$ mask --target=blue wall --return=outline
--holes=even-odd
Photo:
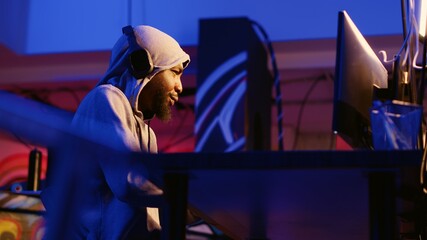
[[[154,1],[142,0],[75,0],[71,1],[57,0],[15,0],[0,2],[0,42],[19,53],[28,54],[82,51],[93,51],[110,49],[121,32],[121,27],[129,23],[134,25],[141,24],[148,24],[163,30],[173,36],[183,45],[196,45],[198,41],[198,19],[205,18],[246,16],[261,24],[266,29],[272,41],[281,41],[305,39],[330,38],[336,37],[337,19],[338,11],[346,10],[364,35],[379,35],[402,34],[402,27],[400,7],[400,1],[380,0],[360,0],[356,1],[334,0],[319,1],[315,0],[303,1],[277,0],[207,0],[203,1],[197,0],[158,0]]]

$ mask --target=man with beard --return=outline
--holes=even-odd
[[[79,106],[73,118],[72,125],[74,130],[85,137],[120,151],[140,151],[150,153],[157,153],[156,137],[149,124],[154,117],[167,122],[171,117],[171,109],[182,90],[181,77],[190,60],[189,56],[172,37],[153,27],[143,25],[134,27],[128,26],[123,28],[123,34],[118,40],[112,50],[109,67],[106,73],[93,90],[88,93]],[[98,154],[91,157],[77,157],[82,163],[75,172],[80,177],[74,177],[78,182],[76,192],[79,196],[72,196],[72,200],[61,198],[74,204],[69,217],[73,220],[67,227],[67,235],[72,239],[151,239],[160,228],[155,209],[147,209],[144,204],[145,196],[162,194],[162,190],[148,180],[146,169],[140,162],[125,158],[118,158],[105,154]],[[44,201],[49,215],[50,209],[61,211],[63,210]],[[58,224],[53,216],[49,222],[53,225]],[[51,236],[56,237],[51,228]],[[56,186],[59,193],[61,186]],[[44,194],[48,198],[50,194]]]

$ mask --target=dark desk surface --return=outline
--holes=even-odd
[[[367,173],[374,171],[393,171],[401,173],[401,169],[409,169],[410,174],[417,179],[421,156],[420,151],[343,151],[289,151],[283,152],[204,153],[161,154],[155,155],[135,155],[139,159],[143,159],[150,171],[155,175],[165,172],[184,172],[190,175],[188,200],[203,216],[235,239],[262,236],[271,239],[356,239],[369,239],[368,186]],[[47,146],[62,144],[64,140],[82,141],[68,127],[69,115],[42,104],[30,101],[1,91],[0,114],[6,116],[0,119],[0,129],[9,131],[36,144]],[[88,150],[93,145],[87,145]]]
[[[226,153],[186,153],[156,154],[147,158],[143,156],[148,166],[159,169],[183,171],[188,170],[210,170],[214,169],[218,170],[249,169],[263,169],[267,170],[272,169],[294,169],[345,168],[392,168],[406,166],[418,166],[421,159],[421,151],[365,151],[361,150],[359,151],[259,151],[238,152]]]
[[[170,171],[186,172],[190,175],[188,201],[204,218],[235,239],[243,239],[261,237],[272,239],[288,239],[292,240],[311,239],[369,239],[369,188],[367,173],[374,171],[395,171],[401,175],[401,169],[409,169],[412,175],[418,173],[422,153],[417,151],[290,151],[283,152],[206,153],[160,154],[151,159],[146,160],[151,169],[159,169]]]

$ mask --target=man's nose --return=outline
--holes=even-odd
[[[179,80],[181,79],[177,80],[175,86],[175,90],[178,94],[182,93],[183,89],[181,80]]]

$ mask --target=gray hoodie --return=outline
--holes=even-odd
[[[136,26],[134,32],[138,45],[149,52],[154,66],[154,71],[143,79],[135,79],[129,71],[129,45],[125,34],[120,37],[112,50],[110,64],[105,75],[93,90],[87,94],[77,110],[72,122],[72,126],[78,134],[112,148],[121,151],[140,151],[153,153],[157,152],[156,136],[148,124],[137,104],[141,91],[148,82],[159,72],[174,67],[180,63],[189,62],[189,57],[173,38],[157,29],[147,26]],[[132,239],[137,235],[141,240],[151,230],[160,228],[156,223],[151,221],[145,210],[144,197],[151,194],[159,194],[163,192],[147,180],[147,171],[141,162],[125,158],[116,158],[106,154],[83,160],[92,163],[80,181],[85,185],[78,188],[84,199],[78,201],[78,210],[75,214],[77,218],[77,239]]]

